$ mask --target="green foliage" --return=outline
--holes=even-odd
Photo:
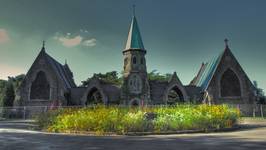
[[[99,78],[99,79],[109,83],[112,83],[117,85],[121,85],[122,83],[122,78],[118,76],[118,75],[117,71],[109,71],[111,72],[107,72],[103,74],[101,73],[94,74],[93,77],[95,77]],[[88,85],[91,78],[86,79],[88,80],[82,81],[82,86],[86,86]]]
[[[230,108],[226,105],[217,105],[213,106],[203,105],[177,105],[179,106],[169,107],[167,109],[163,108],[159,108],[155,109],[156,114],[158,114],[158,117],[156,118],[154,128],[155,126],[155,131],[162,131],[192,129],[205,129],[203,130],[212,129],[218,129],[222,128],[231,127],[236,123],[237,119],[239,116],[239,111],[235,109]]]
[[[8,107],[12,107],[13,105],[13,104],[15,97],[14,87],[12,83],[13,82],[8,81],[8,82],[4,90],[3,102],[3,106]]]
[[[91,78],[96,77],[106,82],[111,83],[122,86],[123,79],[121,75],[120,77],[119,74],[117,71],[109,71],[111,72],[101,73],[96,73],[91,77],[84,81],[81,81],[82,83],[81,87],[82,86],[86,86],[88,85]],[[148,79],[150,80],[167,81],[171,78],[172,74],[168,73],[164,74],[157,72],[157,70],[152,70],[152,71],[148,73]],[[123,74],[123,72],[119,73],[122,74]]]
[[[5,94],[5,90],[7,83],[7,81],[5,80],[0,80],[0,107],[4,106],[3,105],[3,98]]]
[[[166,74],[161,74],[158,72],[156,71],[158,70],[152,70],[152,71],[148,73],[148,79],[151,80],[166,81],[168,81],[172,75],[168,73]]]
[[[50,110],[47,112],[42,113],[35,117],[35,119],[39,127],[39,128],[43,129],[47,129],[49,126],[53,124],[57,116],[61,113],[64,113],[60,111],[64,111],[61,109],[57,109],[59,110]]]
[[[14,77],[8,77],[8,80],[0,80],[0,107],[3,106],[12,106],[13,104],[14,96],[15,98],[15,92],[18,88],[22,82],[25,76],[24,74],[20,74],[22,75],[18,75]],[[4,100],[5,97],[5,102]],[[12,94],[13,92],[14,94]],[[12,105],[11,104],[12,101]]]
[[[8,81],[12,82],[12,83],[14,87],[15,92],[17,89],[18,89],[22,82],[25,77],[25,74],[22,74],[18,75],[14,77],[8,77]]]
[[[258,85],[257,81],[253,81],[253,84],[256,90],[255,93],[256,91],[256,100],[258,104],[266,104],[266,97],[264,92],[263,89],[259,88]]]
[[[159,132],[193,129],[201,129],[205,130],[210,129],[217,129],[231,127],[236,124],[236,122],[239,117],[239,111],[235,109],[230,108],[226,105],[216,105],[212,106],[204,105],[177,105],[172,107],[166,106],[149,107],[139,108],[133,108],[114,106],[96,106],[87,108],[73,109],[75,108],[58,110],[54,112],[49,112],[40,116],[39,123],[42,128],[46,128],[50,131],[55,132],[94,132],[97,134],[105,134],[110,132],[114,133],[123,134],[130,132],[146,132],[144,131]],[[153,118],[149,118],[149,114],[156,116]]]

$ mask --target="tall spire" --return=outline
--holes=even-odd
[[[42,47],[41,51],[45,51],[45,41],[43,41],[42,46]]]
[[[135,15],[135,5],[133,5],[133,16],[132,21],[130,27],[129,34],[128,32],[128,37],[126,45],[125,50],[132,49],[138,49],[145,50],[142,40],[141,36],[137,22]]]

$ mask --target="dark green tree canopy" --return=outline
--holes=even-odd
[[[89,82],[92,77],[96,77],[108,83],[113,83],[113,84],[121,86],[123,81],[122,75],[123,73],[122,71],[120,74],[116,71],[109,71],[111,72],[101,73],[96,73],[91,77],[84,81],[80,81],[82,82],[81,86],[87,86]],[[159,73],[157,70],[152,70],[152,71],[148,73],[148,79],[150,80],[167,81],[171,78],[172,74],[168,73],[164,74]]]
[[[148,79],[151,80],[166,81],[167,81],[171,78],[172,74],[168,73],[164,74],[162,74],[156,70],[152,70],[152,71],[148,73]]]
[[[15,97],[15,93],[13,83],[10,81],[9,80],[4,90],[3,105],[5,107],[12,107],[13,105],[13,104]]]
[[[111,72],[101,73],[96,73],[91,77],[84,81],[82,81],[82,86],[87,86],[89,82],[92,77],[95,77],[106,82],[115,84],[116,85],[120,85],[122,84],[122,80],[121,75],[119,78],[118,73],[117,71],[109,71]]]
[[[12,77],[8,77],[8,80],[0,80],[0,106],[12,106],[14,101],[15,96],[15,92],[18,88],[22,82],[25,76],[24,74],[23,74]]]
[[[266,97],[264,92],[263,89],[259,88],[258,85],[257,81],[253,81],[253,84],[256,89],[256,91],[257,99],[256,99],[258,104],[266,104]]]

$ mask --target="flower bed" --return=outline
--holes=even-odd
[[[108,133],[125,134],[132,132],[146,132],[159,133],[172,131],[191,130],[197,130],[220,129],[233,127],[236,123],[240,115],[238,110],[231,108],[226,105],[214,105],[210,106],[206,105],[178,105],[174,106],[159,106],[139,108],[134,108],[114,106],[97,106],[85,108],[73,108],[53,110],[38,116],[37,121],[41,128],[51,132],[92,132],[96,134],[104,134]]]

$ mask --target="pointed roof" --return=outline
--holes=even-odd
[[[32,66],[42,57],[43,58],[50,64],[54,72],[55,72],[59,79],[61,79],[64,84],[65,87],[68,88],[76,87],[76,85],[73,78],[73,74],[70,69],[68,65],[63,65],[57,61],[52,57],[48,54],[46,53],[45,48],[45,43],[43,40],[43,45],[40,52],[34,62]]]
[[[175,81],[182,85],[182,83],[177,75],[176,71],[175,73],[174,71],[173,73],[169,80],[168,79],[169,84],[171,82],[175,82]]]
[[[134,49],[138,49],[145,50],[142,40],[138,25],[137,21],[135,16],[133,16],[131,24],[126,45],[125,50]]]
[[[221,61],[222,56],[226,53],[225,52],[229,50],[230,51],[228,44],[228,40],[226,38],[225,41],[225,50],[219,55],[215,57],[210,61],[202,64],[200,69],[197,75],[193,80],[191,83],[191,85],[195,85],[201,87],[204,92],[207,88],[217,68]]]

